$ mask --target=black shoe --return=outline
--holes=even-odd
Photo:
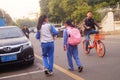
[[[44,72],[47,76],[49,73],[48,69],[45,69]]]
[[[81,67],[78,67],[78,71],[81,72],[83,71],[83,66],[79,66]]]

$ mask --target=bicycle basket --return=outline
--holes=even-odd
[[[96,34],[95,36],[95,40],[104,40],[105,39],[105,35],[103,34]]]

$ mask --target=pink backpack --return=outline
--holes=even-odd
[[[81,44],[79,43],[83,40],[82,39],[80,32],[77,28],[69,27],[67,29],[68,36],[69,34],[68,40],[68,44],[72,45],[76,45]]]

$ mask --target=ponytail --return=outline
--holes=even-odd
[[[45,21],[45,19],[48,17],[45,15],[41,15],[38,20],[37,29],[38,30],[40,30],[42,25]]]
[[[68,20],[65,22],[68,26],[72,27],[76,27],[72,24],[72,20]]]

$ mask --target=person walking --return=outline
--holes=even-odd
[[[74,59],[78,67],[78,70],[79,72],[82,72],[83,68],[82,64],[81,63],[80,59],[79,59],[79,56],[78,56],[78,44],[73,45],[68,42],[71,40],[69,38],[76,35],[72,35],[72,36],[69,33],[71,32],[69,32],[70,31],[69,28],[72,28],[77,31],[76,32],[78,32],[78,34],[75,34],[80,36],[79,34],[81,33],[77,30],[75,29],[74,28],[76,28],[72,24],[71,20],[68,20],[64,23],[64,26],[65,26],[65,30],[64,30],[63,37],[64,37],[64,43],[63,44],[64,44],[64,49],[65,51],[67,50],[67,59],[68,59],[68,65],[69,65],[69,69],[67,70],[74,71],[74,66],[73,67],[72,56]],[[79,40],[78,42],[82,39],[80,38],[80,40],[78,39]],[[71,31],[72,32],[71,34],[73,33],[73,31]],[[72,43],[72,40],[71,43]],[[75,32],[75,31],[74,31]],[[74,40],[75,40],[75,39]]]
[[[27,25],[24,25],[22,30],[26,37],[29,39],[29,35],[30,33]]]
[[[49,20],[47,16],[45,15],[41,15],[39,18],[37,27],[37,31],[36,38],[39,39],[40,39],[42,51],[42,55],[43,61],[44,71],[46,75],[52,75],[53,74],[53,70],[54,58],[54,35],[55,37],[58,33],[54,26],[53,25],[49,23]]]

